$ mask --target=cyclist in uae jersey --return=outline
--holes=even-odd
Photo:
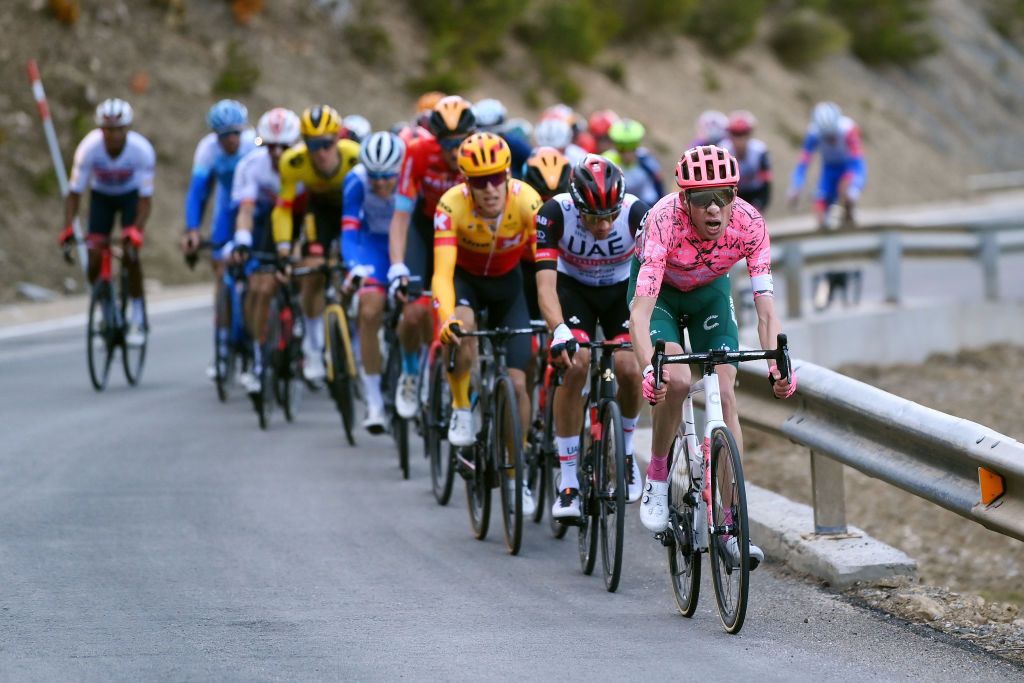
[[[384,402],[381,392],[381,378],[382,358],[377,336],[384,319],[386,274],[390,266],[388,232],[394,209],[398,172],[405,153],[405,145],[399,136],[388,132],[376,132],[363,141],[360,148],[360,162],[345,179],[342,224],[342,248],[349,271],[346,287],[351,292],[353,279],[362,279],[357,314],[367,413],[363,426],[372,433],[382,433],[385,429]],[[415,374],[412,383],[405,391],[413,393],[410,400],[415,400]]]
[[[554,392],[555,435],[561,474],[558,497],[552,505],[553,518],[580,517],[580,498],[576,464],[583,416],[581,394],[588,379],[590,349],[580,348],[570,362],[564,347],[572,338],[585,342],[595,338],[599,323],[607,341],[627,341],[629,312],[626,301],[630,265],[637,230],[649,207],[633,195],[625,193],[623,172],[607,158],[590,154],[572,170],[568,192],[554,196],[543,205],[537,217],[537,284],[543,316],[551,331],[551,354],[554,363],[568,366],[561,385]],[[615,366],[627,464],[628,502],[634,502],[640,498],[641,480],[633,449],[633,436],[641,408],[640,369],[633,352],[618,353]]]
[[[116,98],[102,101],[95,111],[95,122],[98,127],[86,135],[76,148],[65,206],[65,226],[59,240],[66,250],[74,239],[73,224],[77,215],[82,193],[91,186],[88,228],[86,239],[88,250],[88,280],[92,285],[100,275],[102,250],[109,242],[116,214],[120,213],[123,241],[135,246],[135,256],[126,260],[131,311],[126,341],[131,346],[141,346],[145,341],[145,323],[142,268],[137,252],[142,246],[144,229],[149,216],[154,184],[155,152],[148,140],[137,132],[129,130],[133,117],[133,110],[127,102]]]
[[[687,149],[676,167],[676,179],[681,191],[662,198],[648,213],[634,253],[628,296],[631,302],[630,331],[637,359],[644,364],[643,396],[652,404],[652,453],[641,505],[641,521],[650,531],[661,532],[667,527],[668,456],[691,380],[688,365],[670,365],[663,368],[661,388],[655,390],[651,361],[655,339],[664,339],[667,353],[683,353],[679,320],[688,314],[687,330],[693,350],[738,349],[738,337],[728,278],[729,268],[744,258],[750,275],[762,349],[774,348],[780,327],[774,308],[769,239],[763,218],[750,204],[735,196],[739,178],[738,165],[727,151],[714,145]],[[723,414],[742,453],[742,441],[734,391],[736,368],[731,364],[719,365]],[[789,397],[796,389],[796,374],[781,382],[776,366],[768,364],[776,397]],[[754,567],[763,557],[763,553],[751,543],[750,552]],[[738,548],[731,548],[734,557],[738,557]]]
[[[865,185],[867,174],[858,125],[851,119],[843,115],[839,106],[832,102],[820,102],[815,107],[804,140],[799,161],[792,174],[788,196],[791,207],[796,204],[805,181],[809,163],[815,151],[820,151],[822,159],[821,173],[814,200],[814,210],[820,229],[829,228],[828,211],[832,205],[842,206],[842,224],[849,226],[854,223],[854,210]]]
[[[246,325],[252,339],[253,364],[251,370],[243,372],[239,378],[254,402],[262,401],[261,380],[263,369],[263,347],[266,342],[270,305],[276,291],[277,279],[274,272],[259,272],[261,266],[276,261],[270,218],[280,187],[278,164],[285,150],[297,142],[300,136],[300,123],[298,115],[284,108],[275,108],[263,114],[257,123],[258,147],[242,158],[235,171],[232,188],[232,200],[238,207],[233,243],[234,247],[232,258],[238,263],[244,263],[248,282],[243,308]]]
[[[305,188],[307,199],[307,211],[313,219],[305,221],[305,228],[302,267],[321,266],[339,238],[342,212],[342,188],[345,177],[358,161],[359,144],[339,137],[341,120],[336,110],[326,105],[316,105],[305,110],[300,117],[300,129],[303,141],[285,152],[279,163],[281,186],[276,205],[271,216],[273,234],[279,256],[285,257],[290,254],[293,242],[296,238],[293,205],[300,187]],[[303,374],[307,381],[320,382],[326,375],[323,361],[324,337],[322,318],[325,279],[321,274],[302,277],[300,284],[301,302],[305,322]]]
[[[405,296],[399,290],[407,284],[410,275],[419,277],[425,288],[431,281],[434,265],[434,214],[439,198],[462,179],[456,156],[460,145],[477,127],[471,103],[459,96],[447,96],[437,101],[427,120],[432,137],[418,138],[409,144],[399,175],[395,209],[389,230],[390,242],[390,265],[387,275],[389,288],[403,308],[397,332],[403,353],[403,384],[419,374],[419,350],[433,340],[434,324],[429,298],[425,296],[416,301],[405,301]],[[417,395],[415,409],[409,412],[410,404],[396,405],[399,415],[411,418],[419,408]]]
[[[470,406],[470,370],[475,361],[475,339],[460,340],[451,330],[456,326],[468,331],[475,329],[478,312],[486,310],[490,327],[528,328],[529,318],[519,265],[524,251],[536,249],[535,218],[541,203],[538,194],[522,181],[510,179],[511,154],[505,140],[491,133],[480,133],[469,137],[460,148],[458,161],[468,181],[451,189],[438,202],[434,222],[435,271],[431,283],[441,323],[440,342],[457,346],[455,368],[449,375],[452,397],[453,413],[448,433],[449,442],[455,446],[471,446],[476,438]],[[523,434],[527,433],[531,405],[526,390],[526,372],[530,351],[530,335],[516,335],[507,344],[509,375],[517,395]],[[523,486],[522,514],[532,514],[534,507],[532,493]]]

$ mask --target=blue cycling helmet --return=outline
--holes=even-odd
[[[219,135],[232,132],[239,132],[248,126],[247,108],[238,101],[230,99],[223,99],[214,104],[210,109],[207,115],[207,123],[210,129]]]

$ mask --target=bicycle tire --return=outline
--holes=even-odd
[[[689,618],[695,613],[699,599],[701,572],[701,553],[694,545],[694,528],[696,508],[689,503],[693,495],[700,496],[699,492],[691,493],[689,486],[679,486],[670,477],[669,484],[669,522],[667,550],[670,582],[678,611],[683,616]],[[673,460],[684,457],[684,462],[689,462],[682,427],[672,448]],[[697,522],[706,525],[706,519]]]
[[[710,445],[711,451],[711,498],[715,530],[710,539],[712,575],[719,612],[724,629],[731,634],[737,634],[743,626],[747,606],[749,587],[749,533],[744,484],[739,452],[732,434],[727,428],[717,427],[712,432]],[[731,526],[737,541],[740,556],[738,567],[733,567],[725,548],[727,540],[724,530],[728,521],[722,503],[723,483],[733,497],[730,509],[732,520]]]
[[[143,319],[143,344],[139,346],[129,346],[126,340],[122,347],[122,364],[126,379],[130,386],[136,386],[142,377],[148,342],[148,315],[146,309],[145,297],[142,301]],[[121,276],[120,307],[121,321],[127,321],[130,314],[130,301],[127,290],[127,271],[122,267]]]
[[[260,429],[265,430],[269,428],[271,414],[275,403],[281,403],[283,412],[288,413],[284,405],[288,399],[280,395],[287,392],[287,385],[283,391],[278,387],[278,381],[275,366],[279,361],[281,355],[279,349],[282,331],[282,323],[279,303],[276,297],[271,300],[267,321],[267,331],[266,338],[262,345],[262,353],[263,363],[259,377],[260,385],[260,392],[254,407],[257,413]],[[257,339],[254,344],[260,343]]]
[[[585,417],[580,440],[580,446],[578,460],[578,477],[581,502],[581,514],[579,519],[578,550],[582,570],[585,575],[592,575],[598,552],[598,514],[597,503],[595,499],[594,472],[596,466],[590,429]],[[589,409],[585,409],[585,416]]]
[[[547,471],[543,449],[543,415],[540,411],[540,403],[543,390],[542,381],[537,381],[534,385],[531,404],[533,408],[528,441],[528,449],[525,455],[525,464],[527,475],[526,480],[534,497],[535,509],[532,518],[534,523],[540,523],[543,519],[547,489],[546,475]]]
[[[454,454],[451,446],[445,451],[443,444],[446,434],[451,404],[450,397],[450,387],[445,380],[442,361],[439,356],[434,362],[429,377],[429,400],[427,408],[427,424],[424,433],[430,463],[432,490],[439,505],[444,506],[449,502],[453,491],[455,470],[453,464]]]
[[[506,547],[510,555],[517,555],[521,548],[523,525],[523,495],[525,466],[523,454],[520,417],[514,385],[508,376],[497,377],[493,396],[494,404],[495,438],[493,442],[493,464],[497,473],[500,488]]]
[[[623,551],[624,525],[626,505],[625,450],[621,411],[615,400],[605,402],[601,412],[601,431],[600,466],[597,471],[598,488],[596,497],[599,507],[599,526],[602,563],[605,585],[608,592],[616,592],[621,578]]]
[[[557,501],[560,488],[561,472],[560,464],[554,437],[554,386],[549,384],[547,388],[548,394],[544,413],[543,444],[543,451],[546,472],[545,479],[552,502]],[[549,514],[549,528],[554,539],[562,539],[568,531],[568,526]]]
[[[399,464],[403,479],[408,480],[410,476],[409,441],[409,428],[408,421],[396,414],[392,417],[392,428],[399,456]]]
[[[113,331],[107,314],[106,303],[110,296],[109,285],[106,281],[100,280],[93,287],[90,296],[89,312],[88,316],[86,334],[88,368],[92,385],[96,391],[104,391],[109,377],[109,371],[113,354]]]
[[[484,540],[488,534],[492,499],[490,463],[490,456],[485,445],[479,442],[465,449],[471,452],[473,463],[473,473],[465,480],[466,490],[467,507],[474,536],[478,540]],[[492,440],[497,436],[492,433]]]
[[[234,373],[235,355],[230,341],[226,341],[222,344],[219,337],[221,329],[226,329],[229,336],[232,328],[233,304],[231,291],[227,283],[222,283],[215,312],[214,337],[214,349],[215,379],[218,398],[222,402],[226,402],[229,397],[229,387]]]
[[[344,316],[336,311],[330,311],[331,306],[324,314],[324,323],[327,327],[327,336],[330,346],[328,355],[332,370],[328,375],[331,391],[341,418],[345,435],[349,445],[355,446],[354,432],[355,414],[355,401],[353,391],[353,377],[349,372],[344,343],[344,336],[341,326],[344,320]]]

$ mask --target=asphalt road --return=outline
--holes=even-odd
[[[221,406],[203,372],[208,356],[208,312],[184,311],[155,317],[147,371],[139,388],[129,389],[117,374],[101,396],[88,385],[82,332],[78,329],[0,340],[0,678],[8,680],[210,679],[247,680],[455,680],[674,677],[714,680],[1007,680],[1024,676],[1022,670],[923,630],[911,629],[853,605],[770,565],[754,573],[750,613],[739,637],[721,631],[709,582],[705,582],[700,610],[691,621],[675,615],[663,552],[642,530],[631,508],[624,579],[618,594],[607,594],[599,577],[581,576],[573,530],[563,542],[550,539],[545,525],[528,528],[521,557],[507,556],[498,526],[484,543],[471,538],[461,488],[446,509],[437,506],[428,490],[425,461],[416,453],[411,481],[401,481],[390,439],[359,434],[359,448],[343,447],[339,420],[325,396],[307,396],[297,423],[286,426],[279,415],[268,433],[261,433],[244,397]]]

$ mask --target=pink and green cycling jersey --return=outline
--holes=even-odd
[[[680,291],[687,292],[703,286],[725,275],[742,259],[746,259],[754,297],[773,294],[770,242],[763,216],[750,204],[739,198],[734,200],[730,222],[717,240],[704,240],[700,238],[684,208],[679,192],[666,195],[651,208],[638,235],[634,253],[640,264],[635,292],[636,296],[657,298],[663,282]]]

